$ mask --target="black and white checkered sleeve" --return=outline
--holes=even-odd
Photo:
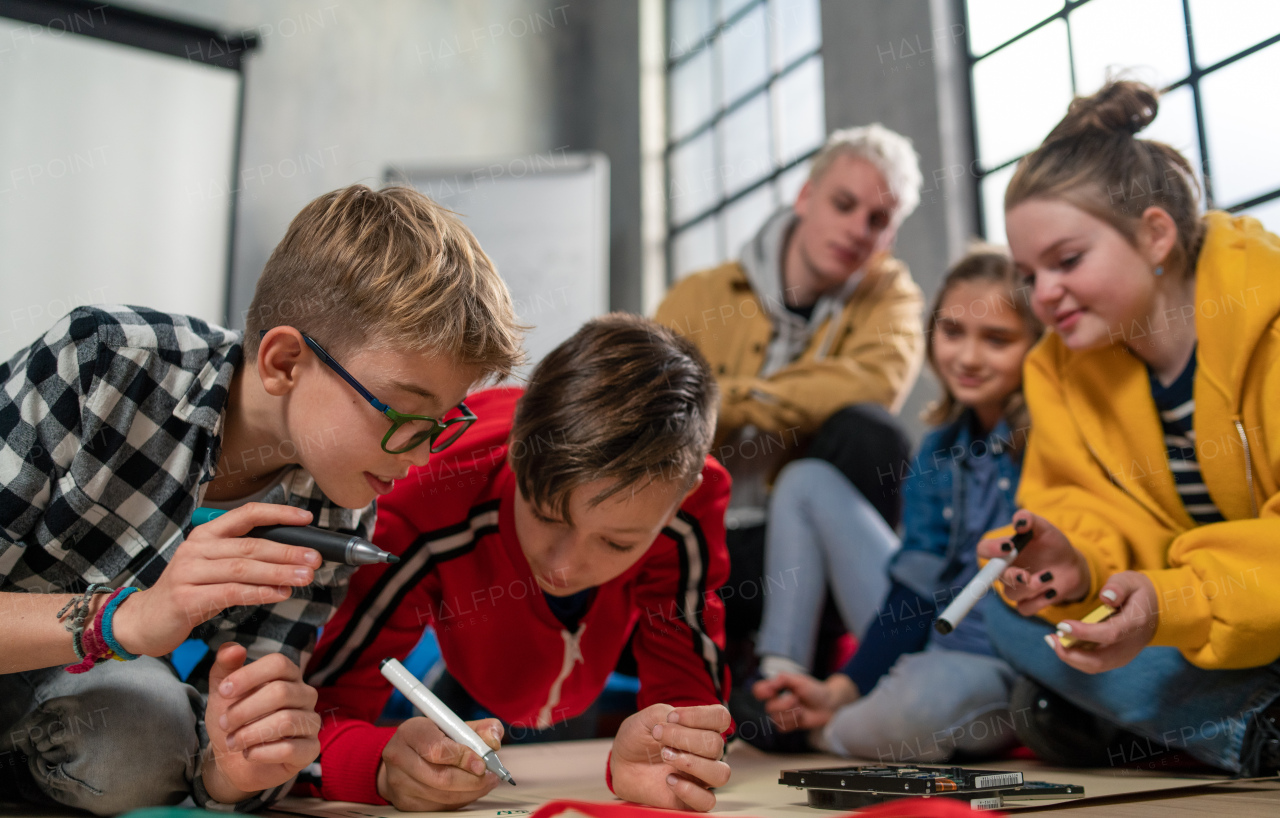
[[[0,526],[4,530],[0,547],[0,587],[6,586],[25,549],[40,541],[61,540],[79,520],[66,509],[50,508],[57,478],[85,443],[82,416],[83,401],[91,386],[99,362],[98,324],[92,317],[74,313],[64,316],[42,337],[0,366]]]

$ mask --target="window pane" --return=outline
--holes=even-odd
[[[727,104],[742,96],[747,91],[763,83],[768,73],[765,33],[765,8],[761,6],[756,8],[721,34],[715,45],[720,57],[722,94],[721,103]]]
[[[669,78],[671,101],[670,139],[675,140],[689,133],[710,119],[713,113],[712,66],[710,49],[700,52],[673,70]]]
[[[675,235],[672,240],[672,253],[673,277],[677,280],[693,272],[713,266],[722,260],[717,244],[717,217],[711,217],[703,220]]]
[[[1280,198],[1271,200],[1241,212],[1258,219],[1267,230],[1273,233],[1280,234]]]
[[[793,204],[802,186],[808,178],[811,160],[806,160],[796,166],[779,175],[776,182],[780,203],[788,205]]]
[[[778,161],[782,166],[822,144],[825,133],[825,126],[822,63],[821,57],[816,55],[773,83],[774,113],[778,130]]]
[[[1004,210],[1003,205],[1005,192],[1016,168],[1016,163],[984,177],[980,183],[982,197],[985,234],[987,241],[998,244],[1007,244],[1007,239],[1005,231]]]
[[[1280,33],[1280,4],[1274,0],[1190,0],[1192,31],[1195,43],[1197,61],[1201,67],[1208,67],[1258,42]]]
[[[1158,117],[1140,134],[1140,138],[1150,139],[1166,143],[1180,152],[1191,164],[1203,192],[1203,177],[1198,135],[1196,128],[1193,94],[1190,86],[1184,86],[1160,98]]]
[[[774,38],[775,70],[779,70],[801,56],[818,48],[821,40],[819,0],[770,0],[769,19]]]
[[[722,21],[727,19],[744,7],[753,1],[751,0],[720,0],[720,10],[719,19]]]
[[[740,256],[743,247],[763,225],[768,218],[777,208],[773,183],[763,185],[724,209],[725,246],[727,257],[736,258]]]
[[[711,131],[707,131],[674,151],[669,158],[671,210],[675,222],[684,221],[705,210],[715,202],[720,193],[715,176],[716,164]]]
[[[973,77],[980,159],[983,167],[993,167],[1033,149],[1065,114],[1071,95],[1066,23],[1058,20],[974,65]]]
[[[668,58],[677,58],[703,44],[713,27],[713,0],[669,0],[669,33]]]
[[[726,195],[731,195],[769,173],[773,168],[771,157],[767,94],[761,93],[721,120],[717,125],[723,159],[719,170]]]
[[[1185,23],[1181,0],[1093,0],[1070,14],[1072,50],[1075,62],[1076,87],[1080,95],[1092,94],[1106,82],[1108,74],[1142,80],[1160,89],[1186,77],[1189,71]]]
[[[1275,146],[1275,136],[1280,130],[1280,111],[1273,102],[1280,97],[1280,46],[1272,46],[1208,75],[1201,82],[1208,148],[1213,175],[1212,182],[1217,206],[1222,207],[1260,195],[1280,186],[1280,155]]]
[[[972,54],[981,55],[1062,9],[1064,0],[967,0],[967,11]]]

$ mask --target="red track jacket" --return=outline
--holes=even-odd
[[[708,456],[701,487],[684,502],[677,516],[632,568],[600,587],[575,633],[568,632],[551,612],[516,539],[513,517],[515,478],[506,461],[508,438],[520,389],[504,388],[480,392],[466,401],[480,419],[457,442],[402,480],[379,503],[375,543],[402,558],[400,564],[364,566],[355,573],[346,599],[325,629],[307,671],[307,682],[319,689],[321,785],[311,791],[328,799],[383,804],[375,789],[380,754],[396,728],[373,726],[393,691],[377,667],[384,657],[406,658],[428,625],[434,628],[447,669],[484,708],[511,725],[543,727],[582,713],[602,691],[632,631],[640,679],[639,708],[660,702],[680,706],[720,703],[729,695],[729,677],[723,661],[723,605],[714,591],[728,578],[729,565],[723,521],[730,488],[727,472]]]

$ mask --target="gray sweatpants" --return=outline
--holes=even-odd
[[[815,739],[827,752],[888,763],[933,763],[945,761],[957,753],[973,756],[988,756],[1006,749],[1016,743],[1015,720],[1028,715],[1009,712],[1009,695],[1017,674],[1007,663],[996,657],[939,649],[902,655],[869,694],[840,709]]]
[[[148,656],[130,662],[106,661],[84,674],[68,674],[61,666],[0,676],[0,752],[17,750],[26,755],[35,784],[44,794],[64,805],[104,815],[145,807],[177,804],[189,796],[199,757],[198,717],[203,711],[202,699],[195,689],[179,680],[166,663]]]

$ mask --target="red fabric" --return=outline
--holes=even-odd
[[[833,659],[831,666],[831,672],[838,672],[847,665],[854,655],[858,647],[858,640],[852,634],[844,633],[836,641]]]
[[[971,818],[974,814],[967,803],[947,798],[910,798],[862,809],[845,815],[863,818]],[[570,810],[595,818],[671,818],[671,811],[625,803],[599,803],[568,800],[558,800],[546,803],[533,813],[529,818],[552,818]],[[1004,816],[1003,812],[994,811],[981,813],[992,816]],[[845,818],[837,813],[833,818]]]
[[[405,478],[379,502],[375,543],[403,559],[398,565],[366,565],[354,574],[345,600],[326,628],[307,669],[307,680],[319,690],[322,784],[320,796],[337,799],[329,769],[377,770],[378,743],[336,738],[355,721],[369,726],[382,711],[392,691],[377,667],[384,657],[406,658],[427,625],[433,626],[448,670],[485,709],[517,727],[538,725],[540,713],[556,723],[583,712],[599,695],[632,631],[640,681],[638,708],[661,702],[676,706],[720,703],[729,695],[729,676],[723,662],[723,607],[715,591],[729,576],[723,522],[729,494],[728,472],[709,456],[700,488],[683,503],[680,517],[630,570],[600,587],[582,621],[578,647],[582,656],[561,684],[556,702],[551,691],[565,664],[570,636],[548,607],[516,539],[513,514],[515,479],[505,460],[512,417],[521,390],[508,388],[479,392],[466,400],[479,419],[457,442]],[[363,798],[346,793],[340,799],[369,802],[367,786]]]
[[[395,727],[378,727],[363,721],[352,719],[341,719],[322,727],[322,745],[321,764],[322,786],[318,792],[311,786],[306,794],[321,796],[329,800],[385,805],[389,803],[377,794],[377,772],[383,750],[395,732]]]

